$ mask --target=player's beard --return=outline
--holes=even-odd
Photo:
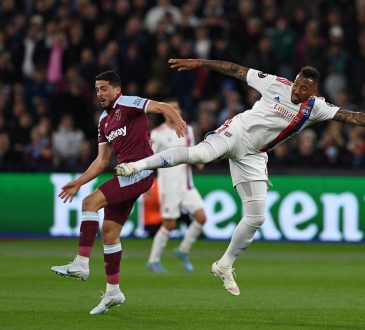
[[[112,102],[109,101],[108,103],[105,99],[104,101],[104,105],[106,102],[106,104],[104,107],[103,105],[100,101],[102,107],[106,110],[110,110],[112,107]]]

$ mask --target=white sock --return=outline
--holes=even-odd
[[[185,233],[184,238],[179,247],[179,250],[184,253],[189,253],[190,250],[192,246],[196,241],[200,235],[202,231],[203,226],[196,221],[193,221],[188,228]]]
[[[170,167],[178,165],[183,163],[187,163],[189,159],[188,147],[176,147],[161,152],[153,155],[144,159],[132,163],[130,164],[139,171],[147,169],[154,169],[164,167]]]
[[[138,172],[144,170],[148,168],[147,161],[146,163],[145,159],[141,159],[141,160],[135,162],[131,162],[130,165],[135,168],[136,168]]]
[[[115,292],[116,291],[120,291],[120,289],[119,284],[115,284],[115,285],[107,283],[106,290],[107,293]]]
[[[148,262],[150,263],[155,262],[159,262],[164,249],[166,246],[169,239],[169,230],[168,230],[163,226],[162,225],[154,237]]]
[[[77,254],[75,261],[76,261],[82,264],[87,265],[89,264],[89,258],[87,257],[82,256],[78,255]]]
[[[231,267],[238,256],[249,246],[253,239],[254,235],[258,228],[247,224],[244,217],[239,223],[235,229],[232,236],[230,243],[227,249],[222,257],[218,262],[219,266],[226,267]]]

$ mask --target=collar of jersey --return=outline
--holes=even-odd
[[[118,94],[112,108],[115,109],[116,105],[117,105],[118,101],[123,95],[121,94],[122,93]]]

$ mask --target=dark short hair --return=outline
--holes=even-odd
[[[96,81],[100,80],[107,81],[114,87],[115,87],[121,86],[121,80],[119,75],[114,71],[105,71],[96,76],[95,79]]]
[[[311,79],[315,82],[314,83],[318,84],[320,79],[320,75],[319,71],[315,68],[311,66],[306,66],[302,68],[299,74],[304,77],[310,79]]]

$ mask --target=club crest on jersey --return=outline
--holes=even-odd
[[[304,106],[302,107],[301,107],[300,111],[303,115],[308,116],[310,115],[312,108],[313,107],[308,106]]]
[[[120,109],[117,109],[115,112],[115,118],[118,122],[121,118],[121,113]]]

